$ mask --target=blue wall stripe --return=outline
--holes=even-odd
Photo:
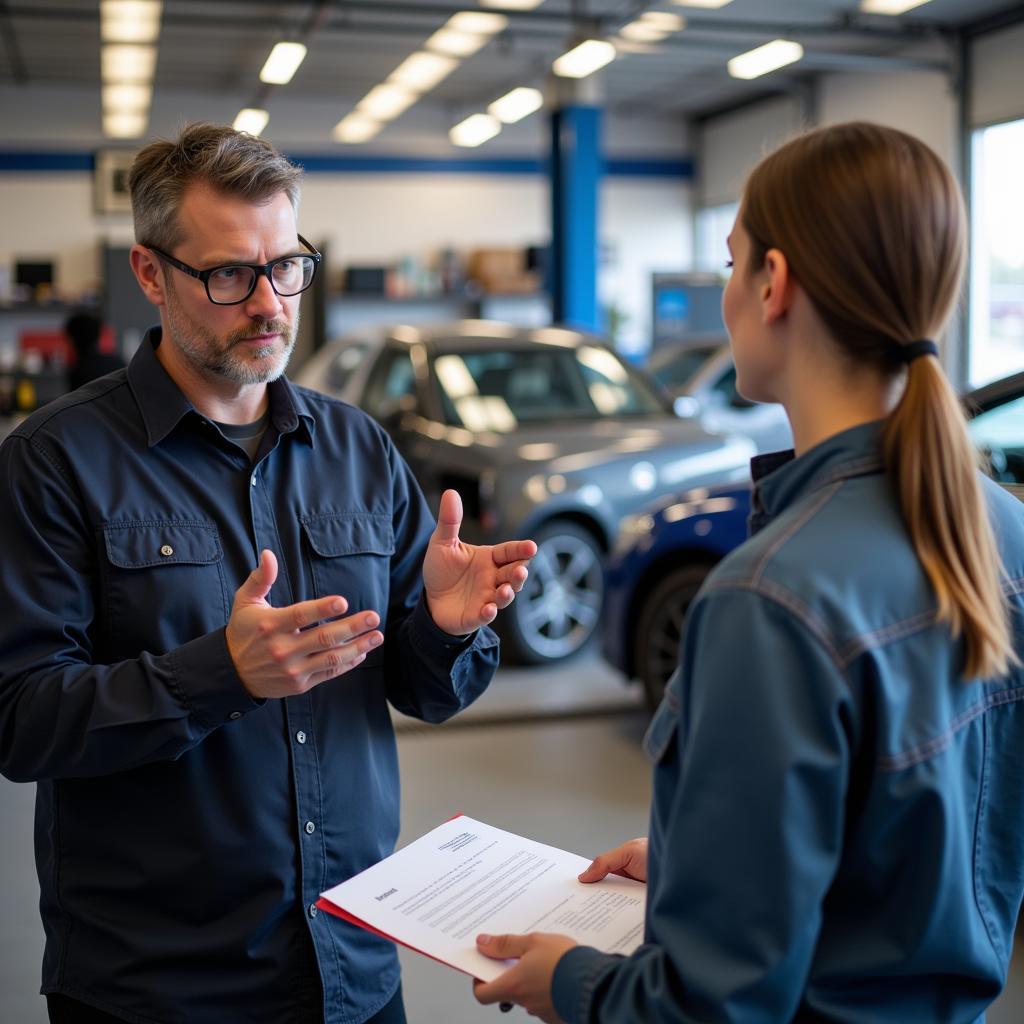
[[[293,154],[290,158],[303,166],[308,173],[439,173],[521,175],[539,175],[547,173],[547,161],[543,159],[507,157],[483,158],[427,158],[371,156],[334,156]],[[77,152],[11,151],[0,150],[0,173],[93,171],[94,154]],[[693,178],[694,170],[692,160],[673,158],[611,158],[605,162],[605,173],[614,176],[634,176],[688,180]]]

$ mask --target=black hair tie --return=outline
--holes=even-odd
[[[920,357],[928,355],[939,356],[939,349],[934,341],[927,339],[922,339],[898,346],[898,361],[909,364]]]

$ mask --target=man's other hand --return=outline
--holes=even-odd
[[[340,619],[348,610],[348,602],[342,596],[331,596],[278,608],[271,607],[266,599],[277,577],[278,567],[275,555],[268,549],[261,552],[259,564],[237,591],[226,631],[227,646],[237,672],[248,692],[255,698],[280,698],[303,693],[320,683],[344,674],[362,662],[368,652],[383,643],[383,634],[376,629],[381,620],[376,612],[366,610]]]

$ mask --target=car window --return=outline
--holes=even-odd
[[[473,430],[511,431],[521,422],[569,419],[593,419],[602,416],[654,415],[668,411],[649,384],[609,349],[585,345],[577,348],[541,347],[526,349],[499,349],[438,355],[433,363],[446,422]]]
[[[733,402],[737,397],[736,381],[737,377],[736,372],[735,365],[730,362],[727,367],[714,383],[711,390],[721,396],[723,400],[729,403]]]
[[[365,361],[369,346],[361,343],[353,343],[343,348],[334,357],[329,364],[326,376],[328,387],[335,391],[342,391],[346,387],[355,371]]]
[[[365,410],[375,417],[380,418],[392,413],[399,404],[403,396],[415,396],[415,379],[413,365],[409,352],[404,349],[387,349],[381,355],[370,375],[362,404]]]
[[[661,353],[654,351],[650,361],[650,372],[662,385],[671,389],[679,389],[687,385],[704,363],[713,355],[719,351],[718,347],[694,346]]]
[[[973,441],[987,456],[992,474],[999,482],[1024,484],[1024,395],[980,413],[969,422],[968,428]]]

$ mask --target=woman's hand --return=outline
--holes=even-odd
[[[538,1017],[547,1024],[558,1024],[562,1019],[556,1015],[551,998],[551,989],[555,967],[565,952],[578,944],[566,935],[542,933],[532,933],[527,935],[477,936],[477,950],[486,956],[497,959],[519,959],[517,963],[492,982],[474,981],[474,996],[483,1004],[514,1003],[524,1007],[532,1015]]]
[[[598,856],[586,870],[578,876],[580,882],[596,882],[611,874],[634,879],[647,883],[647,866],[648,840],[644,838],[636,838]]]

